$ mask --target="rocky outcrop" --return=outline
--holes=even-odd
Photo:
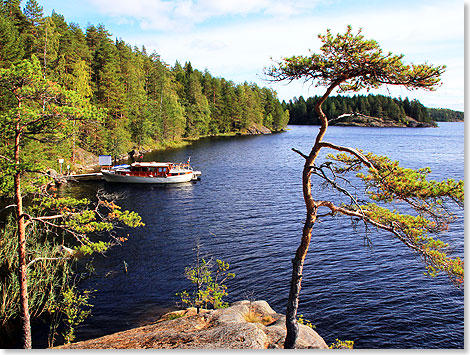
[[[65,349],[142,349],[146,348],[161,349],[177,348],[182,349],[253,349],[282,348],[286,332],[285,317],[273,311],[266,301],[240,301],[225,309],[205,310],[198,314],[194,308],[168,313],[154,324],[116,333],[99,338],[66,345],[57,348]],[[297,348],[308,348],[327,349],[328,347],[324,340],[312,329],[299,323],[300,329]]]
[[[373,127],[435,127],[435,124],[416,121],[416,120],[408,116],[403,120],[399,122],[391,119],[368,116],[358,113],[353,113],[351,114],[345,114],[341,115],[334,119],[329,120],[329,125],[344,126],[350,126]]]
[[[240,133],[240,135],[254,135],[269,134],[273,132],[266,127],[261,125],[259,125],[254,124],[249,127],[245,129],[243,129]]]
[[[83,173],[93,171],[96,169],[96,166],[99,166],[99,157],[79,147],[75,147],[75,157],[76,163],[74,164],[74,168],[78,171],[77,172]]]

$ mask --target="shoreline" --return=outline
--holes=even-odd
[[[264,126],[254,125],[238,132],[232,132],[222,133],[215,135],[208,135],[191,138],[186,138],[181,141],[173,141],[161,144],[158,144],[152,147],[143,147],[136,151],[137,156],[157,151],[165,151],[171,149],[178,149],[190,145],[194,142],[204,138],[217,137],[231,137],[242,136],[259,135],[270,134],[278,132],[284,132],[288,128],[285,128],[279,131],[272,131]],[[99,163],[99,158],[94,154],[80,148],[82,155],[87,155],[87,159],[92,159],[94,163],[84,165],[75,163],[76,167],[74,173],[93,173],[98,172],[102,169]],[[129,159],[129,153],[117,156],[115,162],[118,163],[126,161]]]

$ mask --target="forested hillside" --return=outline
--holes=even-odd
[[[429,123],[433,121],[437,121],[458,120],[463,120],[463,113],[450,110],[445,110],[429,109],[424,106],[417,100],[409,101],[408,97],[403,100],[380,95],[371,95],[337,96],[328,97],[323,106],[323,110],[329,120],[336,118],[341,115],[347,113],[359,113],[363,115],[389,119],[399,122],[403,122],[407,121],[407,116],[419,122]],[[315,104],[319,98],[318,96],[310,97],[306,100],[302,96],[295,98],[287,103],[283,102],[283,108],[290,111],[290,119],[289,124],[319,124],[319,120],[314,108]]]
[[[72,151],[79,147],[96,154],[111,154],[115,156],[137,148],[154,148],[182,140],[241,131],[253,125],[263,125],[274,131],[283,129],[288,121],[288,113],[282,106],[273,90],[248,83],[238,84],[193,68],[190,63],[167,65],[158,53],[147,53],[146,49],[133,47],[121,39],[114,39],[103,25],[91,25],[84,31],[76,24],[67,22],[63,16],[54,12],[49,16],[44,16],[42,9],[35,0],[31,0],[21,9],[19,0],[4,0],[0,9],[0,68],[7,68],[23,59],[28,59],[35,56],[39,59],[44,77],[59,84],[63,88],[74,91],[81,101],[89,103],[96,112],[93,119],[75,121],[70,129],[70,138],[57,145],[52,146],[49,155],[63,154],[72,156]],[[1,92],[0,110],[5,113],[12,101],[6,93]]]
[[[436,121],[447,122],[453,122],[464,121],[464,112],[447,109],[437,108],[439,109],[433,108],[428,108],[429,115],[430,115],[432,119]]]

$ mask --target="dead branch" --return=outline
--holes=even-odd
[[[308,158],[308,156],[298,150],[294,148],[291,148],[292,150],[293,151],[300,155],[301,156],[305,159],[307,160]]]
[[[36,258],[29,262],[26,266],[26,268],[30,267],[30,266],[39,261],[52,260],[67,260],[70,258],[60,257],[39,257],[41,258]]]

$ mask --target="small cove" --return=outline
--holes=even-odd
[[[93,196],[98,188],[121,194],[120,204],[126,209],[134,210],[142,216],[146,226],[129,232],[130,240],[103,256],[95,256],[96,275],[82,283],[83,288],[94,289],[93,314],[77,331],[77,341],[151,323],[179,300],[175,294],[191,286],[183,277],[184,268],[193,262],[195,241],[200,239],[204,252],[229,262],[236,277],[228,283],[228,302],[249,298],[264,299],[278,312],[284,313],[290,277],[290,261],[298,244],[305,214],[301,190],[302,159],[291,148],[309,152],[318,126],[291,126],[288,132],[262,136],[206,138],[179,149],[147,153],[145,161],[186,161],[189,156],[195,169],[202,171],[202,181],[174,186],[136,186],[101,183],[82,183],[65,187],[76,195]],[[337,338],[355,341],[355,348],[464,348],[464,293],[452,287],[444,276],[431,279],[423,275],[424,268],[418,259],[397,241],[384,233],[374,231],[371,236],[372,248],[365,246],[363,235],[352,228],[349,219],[336,218],[317,224],[305,268],[299,311],[316,326],[316,331],[330,344]],[[431,166],[434,179],[464,178],[464,123],[441,123],[439,128],[389,128],[329,127],[327,140],[386,155],[406,166],[414,168]],[[464,253],[463,210],[461,218],[442,238],[455,244],[457,252]],[[128,272],[124,272],[123,261],[127,264]]]

